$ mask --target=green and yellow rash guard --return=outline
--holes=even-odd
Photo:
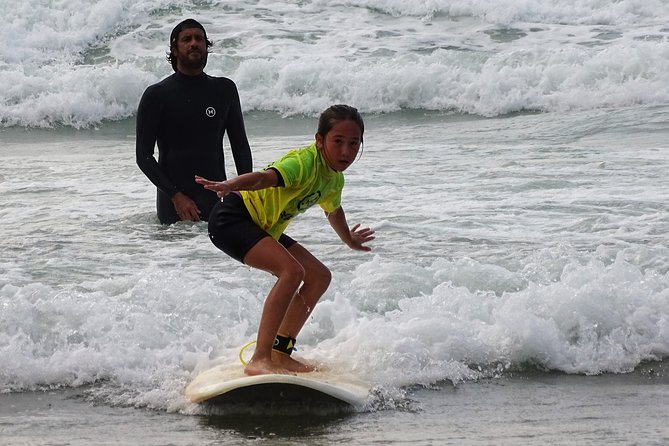
[[[245,204],[255,223],[261,228],[270,234],[274,239],[278,239],[293,218],[297,215],[304,212],[313,205],[318,204],[326,212],[332,212],[339,208],[341,203],[341,194],[344,184],[344,175],[330,168],[325,161],[315,143],[310,146],[304,148],[292,150],[277,161],[269,165],[265,169],[274,169],[281,175],[284,185],[255,191],[240,191]]]

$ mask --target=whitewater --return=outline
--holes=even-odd
[[[227,76],[237,81],[245,110],[274,111],[284,115],[316,114],[333,102],[345,98],[364,111],[376,113],[418,109],[495,116],[524,111],[563,111],[664,104],[668,101],[669,53],[667,46],[669,6],[666,1],[538,1],[530,3],[517,1],[328,1],[254,2],[100,1],[72,0],[65,3],[45,0],[28,4],[3,1],[0,8],[6,23],[0,31],[0,124],[4,126],[53,127],[59,125],[87,127],[132,116],[143,89],[171,72],[164,59],[167,48],[165,37],[180,17],[195,16],[204,24],[215,45],[207,70],[210,74]]]

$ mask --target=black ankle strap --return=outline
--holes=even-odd
[[[291,355],[295,348],[296,339],[288,336],[284,336],[280,334],[277,334],[273,346],[274,350],[284,354]]]

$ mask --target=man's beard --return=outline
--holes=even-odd
[[[179,61],[182,66],[189,69],[202,69],[206,66],[208,54],[205,50],[205,52],[201,53],[201,58],[194,60],[187,57],[179,57]]]

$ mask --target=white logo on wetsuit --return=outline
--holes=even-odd
[[[207,108],[205,112],[208,117],[214,117],[216,113],[216,111],[214,107],[207,107]]]

